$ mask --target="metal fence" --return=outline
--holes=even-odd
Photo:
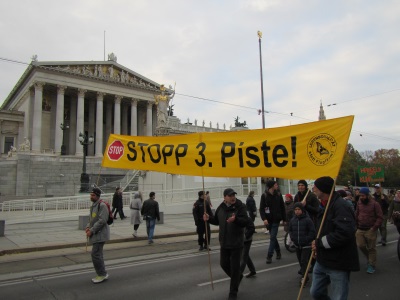
[[[33,199],[15,200],[7,200],[0,204],[0,212],[25,211],[37,212],[50,211],[66,211],[88,209],[91,205],[89,193],[76,196],[58,197]],[[199,188],[189,188],[191,189],[177,190],[146,190],[142,191],[143,200],[148,199],[148,194],[152,191],[156,193],[156,199],[161,203],[165,205],[169,205],[194,201],[198,198],[198,194]],[[213,187],[207,189],[210,193],[210,198],[223,200],[223,191],[226,187]],[[248,193],[249,188],[248,185],[238,185],[231,187],[238,193],[238,197],[245,201]],[[129,205],[131,199],[136,191],[131,191],[129,192],[124,192],[123,197],[124,205]],[[111,204],[112,202],[113,193],[105,193],[100,197],[105,201]],[[257,192],[257,186],[255,186],[250,188]]]

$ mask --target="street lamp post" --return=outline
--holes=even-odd
[[[261,45],[262,32],[260,31],[257,32],[259,39],[259,48],[260,64],[260,68],[261,86],[261,95],[262,107],[261,111],[262,117],[262,127],[264,130],[265,126],[265,122],[264,105],[264,100],[263,81],[263,77],[262,64]]]
[[[81,176],[80,180],[81,184],[80,192],[88,192],[89,190],[89,177],[87,173],[86,172],[86,158],[87,146],[93,143],[94,141],[93,135],[89,137],[85,134],[80,133],[78,139],[80,143],[83,147],[83,164]]]
[[[65,130],[69,129],[69,125],[64,123],[62,123],[61,122],[60,127],[63,133],[62,136],[61,154],[62,155],[66,155],[66,148],[64,138],[65,134],[64,136],[64,130]]]

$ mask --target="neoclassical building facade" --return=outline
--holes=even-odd
[[[1,107],[1,111],[15,111],[23,113],[23,122],[13,125],[19,127],[16,134],[9,136],[2,134],[0,148],[3,153],[7,153],[11,138],[15,138],[14,147],[21,144],[28,139],[32,153],[41,153],[52,152],[60,155],[62,145],[65,145],[65,155],[82,155],[83,148],[78,139],[80,133],[94,137],[94,143],[88,146],[87,156],[102,157],[109,133],[132,135],[153,135],[157,122],[157,108],[155,104],[155,96],[161,93],[159,84],[113,61],[59,62],[44,62],[32,61]],[[172,91],[166,89],[167,97]]]
[[[101,161],[108,138],[111,133],[136,136],[171,135],[200,132],[225,131],[227,126],[216,123],[214,129],[210,121],[207,125],[204,120],[181,123],[180,119],[172,115],[172,107],[167,106],[175,92],[117,63],[114,56],[110,54],[109,61],[56,61],[50,62],[32,61],[1,106],[0,111],[0,201],[6,196],[24,197],[29,196],[45,196],[57,194],[61,184],[66,195],[76,194],[79,189],[81,173],[89,174],[91,183],[116,185],[129,175],[126,170],[101,168]],[[78,139],[81,133],[94,138],[94,142],[85,149]],[[85,156],[87,163],[87,170],[83,173],[82,160]]]

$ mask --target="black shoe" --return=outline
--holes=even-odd
[[[199,251],[205,250],[203,249],[205,248],[201,245],[200,244]]]
[[[382,246],[386,246],[386,242],[382,242],[384,241],[381,242]]]
[[[254,277],[256,274],[255,270],[253,273],[253,271],[249,273],[244,277],[249,278]]]
[[[278,259],[278,260],[282,258],[281,253],[282,252],[277,252],[276,259]]]
[[[237,298],[237,294],[235,293],[229,293],[229,295],[228,300],[236,300]]]
[[[272,262],[272,257],[268,256],[266,260],[266,264],[271,264]]]

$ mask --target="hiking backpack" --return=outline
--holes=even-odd
[[[108,221],[107,219],[107,224],[109,225],[113,224],[113,219],[114,221],[113,215],[111,210],[110,205],[109,203],[102,200],[101,199],[98,207],[98,211],[99,211],[100,205],[100,203],[104,203],[106,206],[108,210],[109,214]]]

